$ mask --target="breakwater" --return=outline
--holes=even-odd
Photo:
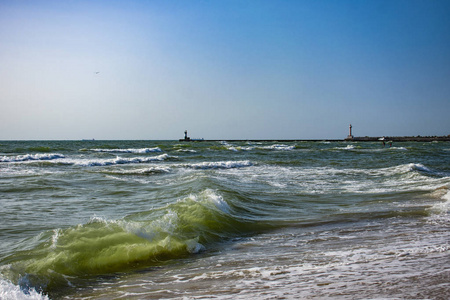
[[[376,141],[380,141],[405,142],[424,142],[445,141],[450,141],[450,135],[446,135],[448,136],[395,136],[373,137],[354,137],[346,139],[344,140],[349,141],[359,141],[363,142],[366,141],[371,142]]]
[[[218,142],[222,141],[229,142],[342,142],[346,141],[365,142],[387,141],[398,142],[423,142],[446,141],[450,141],[450,135],[445,136],[391,136],[371,137],[367,136],[363,137],[354,137],[343,139],[179,139],[180,142]]]

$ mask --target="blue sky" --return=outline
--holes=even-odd
[[[191,137],[211,139],[287,139],[346,138],[350,122],[355,136],[450,135],[450,1],[415,0],[291,1],[196,1],[38,1],[17,1],[1,0],[0,8],[0,139],[179,139],[187,128]]]

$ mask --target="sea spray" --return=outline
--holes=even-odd
[[[0,299],[9,300],[49,300],[48,296],[38,292],[32,288],[31,289],[21,288],[20,286],[12,284],[11,282],[4,280],[0,278]]]

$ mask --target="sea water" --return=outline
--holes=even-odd
[[[146,141],[0,141],[0,299],[249,299],[448,299],[450,295],[450,143],[398,143],[389,148],[377,143],[312,142],[206,142]]]

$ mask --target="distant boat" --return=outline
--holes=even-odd
[[[94,137],[93,139],[82,139],[82,141],[95,141]]]

